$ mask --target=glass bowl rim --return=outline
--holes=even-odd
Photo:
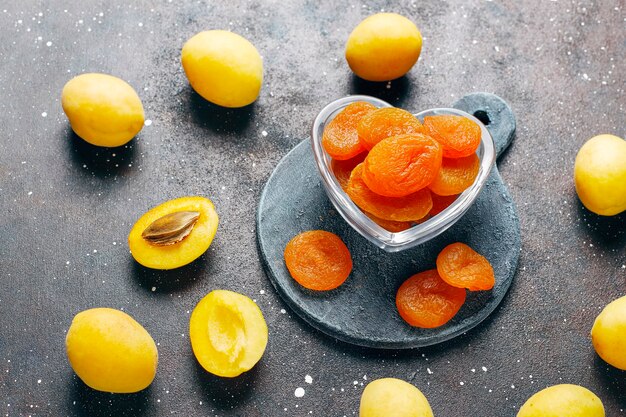
[[[459,220],[469,209],[480,193],[495,163],[496,158],[494,141],[490,133],[483,123],[476,117],[459,109],[442,107],[429,109],[413,114],[421,120],[425,115],[440,114],[453,114],[466,117],[477,123],[481,130],[481,144],[478,149],[482,151],[479,172],[473,184],[467,189],[448,207],[440,213],[421,223],[401,232],[390,232],[377,224],[363,213],[342,189],[330,168],[330,158],[323,148],[321,141],[324,127],[331,117],[350,104],[357,101],[364,101],[379,107],[394,107],[381,99],[364,95],[351,95],[333,101],[326,105],[318,114],[314,120],[311,133],[311,141],[315,162],[327,195],[339,213],[351,227],[375,245],[389,252],[401,251],[423,243],[442,233]]]

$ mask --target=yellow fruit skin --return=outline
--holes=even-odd
[[[261,358],[265,350],[268,340],[268,329],[260,308],[248,297],[231,291],[223,290],[214,290],[201,300],[193,310],[190,320],[190,340],[195,357],[205,370],[220,377],[235,377],[251,369]]]
[[[603,405],[600,399],[591,391],[581,386],[568,384],[562,384],[546,388],[530,397],[518,412],[517,417],[605,417],[605,413]]]
[[[433,417],[433,412],[425,396],[414,386],[404,381],[393,378],[384,378],[373,381],[366,386],[361,397],[360,406],[360,417]]]
[[[626,141],[614,135],[604,134],[592,138],[583,145],[576,156],[574,171],[574,175],[576,190],[581,201],[590,211],[603,216],[610,216],[618,214],[626,210]]]
[[[116,77],[104,74],[89,73],[80,75],[67,82],[62,91],[62,107],[70,122],[71,127],[76,134],[87,142],[97,146],[106,147],[116,147],[124,145],[137,135],[144,125],[144,110],[140,98],[132,87],[124,81]]]
[[[597,317],[592,328],[591,334],[593,346],[597,353],[604,361],[617,368],[622,370],[626,370],[626,295],[609,303]]]
[[[66,347],[68,359],[73,370],[84,383],[95,390],[114,393],[132,393],[140,391],[149,386],[155,377],[158,361],[158,354],[156,345],[149,333],[129,315],[121,311],[108,308],[95,308],[78,313],[74,318],[66,336]]]
[[[386,81],[398,78],[407,73],[417,61],[421,52],[422,44],[422,38],[420,32],[413,22],[399,14],[391,13],[379,13],[366,18],[353,30],[348,39],[345,53],[348,64],[354,73],[365,80],[374,81]]]
[[[220,106],[234,108],[242,107],[250,104],[256,100],[259,94],[263,79],[263,65],[261,57],[254,45],[241,36],[231,32],[220,30],[212,30],[199,33],[194,36],[185,43],[182,50],[182,66],[193,89],[205,99]]]
[[[144,266],[155,269],[167,270],[177,268],[190,263],[202,255],[209,247],[216,233],[219,221],[217,213],[212,202],[206,198],[195,196],[193,197],[183,197],[165,202],[158,206],[153,208],[143,215],[135,224],[129,233],[128,242],[131,253],[135,260]],[[158,246],[148,243],[141,235],[148,226],[156,220],[168,214],[181,211],[195,211],[201,213],[190,234],[179,243],[167,246]]]

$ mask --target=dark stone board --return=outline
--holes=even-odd
[[[422,347],[440,343],[462,334],[477,325],[489,315],[503,299],[513,280],[521,247],[519,222],[513,201],[495,166],[479,196],[469,211],[455,225],[439,236],[419,246],[397,253],[388,253],[376,247],[350,227],[333,207],[324,190],[313,156],[310,140],[304,140],[280,161],[264,189],[260,199],[257,221],[257,236],[260,254],[273,285],[289,306],[308,323],[327,334],[352,344],[375,348],[400,349]],[[415,273],[434,268],[437,255],[447,245],[456,242],[464,242],[488,258],[494,269],[497,282],[491,291],[469,292],[466,302],[457,315],[444,326],[434,329],[418,329],[410,326],[398,315],[395,303],[395,295],[402,282]],[[283,253],[287,242],[299,232],[318,229],[330,231],[341,237],[352,253],[353,269],[350,278],[336,290],[325,292],[310,291],[296,283],[291,277],[285,265]],[[515,131],[515,118],[509,106],[497,96],[484,93],[474,93],[463,98],[453,106],[481,117],[492,135],[499,156],[511,142]]]
[[[626,8],[621,1],[447,0],[347,2],[339,6],[337,1],[89,0],[73,1],[1,0],[0,15],[0,416],[162,417],[167,416],[356,416],[363,385],[378,377],[398,377],[409,381],[425,393],[437,417],[512,416],[531,394],[548,385],[566,382],[584,385],[603,399],[608,417],[626,416],[626,376],[598,359],[588,338],[593,320],[603,306],[626,292],[626,219],[596,217],[581,206],[574,191],[572,172],[575,153],[588,138],[603,132],[625,136],[626,114],[623,29]],[[519,214],[522,245],[517,271],[509,291],[494,313],[466,334],[435,346],[403,351],[355,347],[321,333],[291,312],[268,280],[257,252],[255,222],[261,191],[280,159],[309,135],[314,116],[329,102],[350,94],[369,94],[411,111],[448,105],[472,91],[488,91],[506,99],[516,114],[517,130],[514,142],[498,160],[499,171]],[[65,358],[64,335],[76,312],[99,305],[125,309],[151,333],[159,347],[159,370],[151,388],[139,394],[118,396],[91,391],[75,377]],[[195,363],[188,337],[189,312],[204,295],[216,288],[235,290],[256,299],[264,314],[270,331],[268,349],[257,367],[243,377],[228,381],[209,376]],[[193,33],[214,28],[234,30],[255,44],[264,58],[265,78],[258,102],[237,111],[209,105],[190,89],[180,64],[180,48]],[[125,240],[135,220],[153,205],[184,195],[205,195],[214,202],[220,217],[218,232],[207,254],[183,269],[164,272],[147,270],[134,263]],[[60,91],[71,76],[94,71],[117,75],[133,85],[143,102],[150,123],[126,148],[106,150],[90,147],[72,134],[60,105]],[[381,10],[400,12],[415,21],[425,38],[418,64],[403,78],[387,83],[367,83],[353,76],[342,55],[349,31],[365,17]],[[306,389],[302,399],[293,395],[297,386]]]

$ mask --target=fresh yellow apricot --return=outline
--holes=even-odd
[[[575,186],[578,196],[587,209],[599,215],[608,216],[616,215],[626,210],[626,141],[614,135],[604,134],[592,138],[583,145],[576,156],[574,171]]]
[[[235,377],[251,369],[261,358],[265,350],[268,340],[268,329],[261,310],[250,298],[232,291],[222,290],[214,290],[204,297],[193,310],[190,320],[190,340],[195,357],[205,370],[220,377]]]
[[[393,378],[383,378],[371,382],[367,385],[362,394],[360,404],[360,417],[433,417],[433,412],[426,398],[418,388],[402,380]]]
[[[592,343],[597,354],[606,362],[615,367],[622,370],[626,370],[626,295],[608,304],[597,317],[593,325],[591,332]]]
[[[422,44],[421,34],[415,24],[405,17],[394,13],[379,13],[366,18],[353,30],[348,39],[345,53],[348,64],[354,73],[361,78],[371,81],[386,81],[398,78],[407,73],[417,61],[421,52]]]
[[[212,30],[199,33],[194,36],[185,43],[182,50],[182,65],[192,88],[205,99],[220,106],[235,108],[245,106],[255,101],[259,94],[263,79],[263,65],[261,56],[253,44],[238,34],[221,30]]]
[[[66,351],[71,366],[80,379],[87,385],[95,390],[114,393],[132,393],[140,391],[149,386],[155,377],[158,361],[158,352],[154,341],[147,331],[129,315],[121,311],[109,308],[95,308],[80,312],[74,318],[66,336]]]
[[[140,98],[132,87],[124,81],[114,76],[96,73],[87,73],[75,77],[66,83],[62,92],[62,107],[69,120],[72,129],[80,137],[91,144],[104,147],[116,147],[124,145],[137,135],[144,125],[144,110]]]
[[[184,197],[168,201],[150,210],[139,219],[132,228],[128,237],[128,241],[131,253],[135,260],[144,266],[156,269],[174,269],[190,263],[202,255],[209,247],[216,233],[218,225],[218,216],[212,202],[205,197]]]
[[[532,395],[519,410],[517,417],[605,417],[605,413],[603,405],[600,399],[591,391],[581,386],[568,384],[562,384],[546,388]]]

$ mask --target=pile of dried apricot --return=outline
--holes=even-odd
[[[479,171],[480,161],[476,153],[481,140],[481,129],[474,121],[459,115],[437,115],[425,117],[423,123],[407,111],[395,107],[379,108],[365,102],[355,102],[345,107],[324,129],[322,145],[332,159],[331,168],[340,186],[352,200],[365,214],[382,227],[392,232],[399,232],[438,214],[450,205],[462,192],[473,184]]]
[[[446,246],[438,255],[436,261],[437,268],[415,274],[402,283],[396,294],[396,305],[399,315],[411,326],[423,328],[434,328],[442,326],[452,319],[461,308],[466,299],[466,290],[474,291],[489,290],[495,286],[495,276],[493,268],[487,259],[465,244],[457,242]],[[351,273],[353,265],[350,251],[340,237],[330,232],[319,230],[312,230],[299,233],[287,243],[284,253],[285,264],[292,278],[303,287],[315,291],[326,291],[335,289],[342,285]],[[383,221],[392,229],[403,222]]]
[[[442,326],[454,317],[466,300],[466,289],[471,291],[486,290],[493,288],[495,281],[494,271],[488,260],[468,246],[462,243],[454,243],[447,246],[441,251],[436,260],[437,269],[428,270],[412,276],[401,285],[396,294],[396,306],[401,317],[411,326],[423,328],[433,328]]]

